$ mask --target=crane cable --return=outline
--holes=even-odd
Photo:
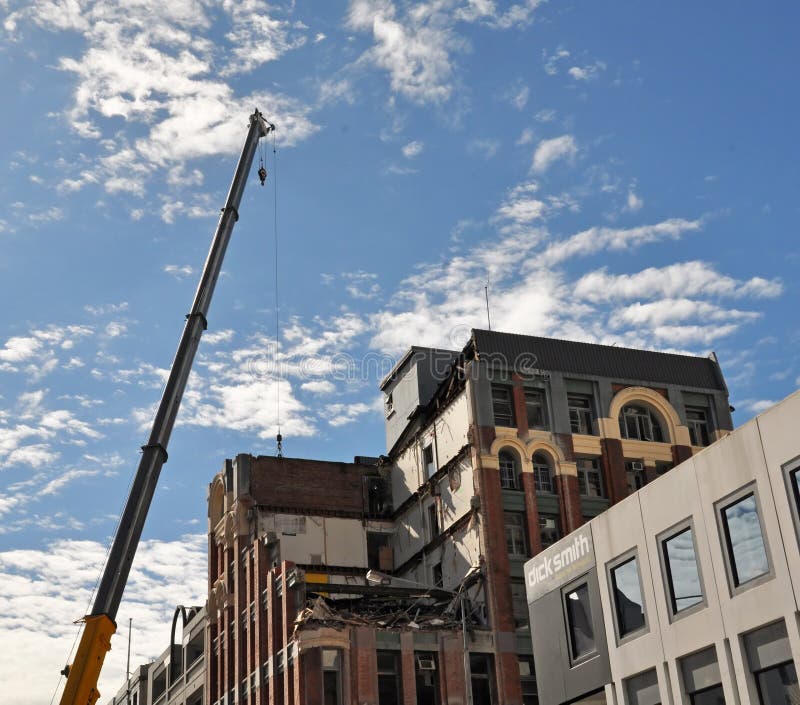
[[[283,457],[283,437],[281,433],[281,419],[280,396],[282,377],[280,359],[280,317],[279,294],[279,283],[278,276],[279,272],[278,249],[278,214],[277,165],[276,135],[274,128],[272,132],[273,142],[273,192],[274,206],[273,210],[274,218],[273,226],[274,232],[274,277],[275,299],[275,359],[277,380],[276,391],[277,442],[276,449],[276,457]]]

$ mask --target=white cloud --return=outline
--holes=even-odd
[[[516,146],[523,146],[532,143],[535,137],[534,132],[531,128],[524,128],[520,136],[515,143]]]
[[[562,159],[573,160],[577,153],[577,146],[573,135],[563,135],[561,136],[541,141],[538,145],[533,157],[532,170],[538,173],[543,173],[548,170],[553,163]]]
[[[354,30],[371,33],[375,43],[360,59],[360,63],[371,63],[388,72],[392,90],[417,103],[443,103],[451,97],[453,91],[454,71],[450,55],[451,51],[459,49],[462,43],[452,32],[449,19],[440,6],[435,4],[415,6],[400,18],[394,3],[389,0],[351,0],[348,12],[347,25]]]
[[[596,61],[593,63],[582,67],[578,66],[573,66],[567,71],[570,77],[577,81],[588,81],[597,77],[600,73],[606,69],[606,64],[601,61]]]
[[[191,265],[185,264],[183,265],[169,264],[164,266],[163,271],[173,276],[177,279],[182,279],[193,274],[195,270]]]
[[[629,212],[637,212],[643,207],[644,203],[643,199],[636,194],[632,188],[628,190],[627,199],[625,210]]]
[[[362,402],[352,402],[348,403],[341,403],[329,404],[324,407],[322,413],[332,427],[338,427],[350,424],[356,421],[363,415],[372,410],[371,406]]]
[[[340,276],[348,283],[345,288],[348,294],[354,298],[359,299],[373,299],[379,295],[380,291],[380,287],[377,274],[359,270],[354,272],[344,273]]]
[[[77,631],[73,622],[86,612],[92,590],[106,555],[106,549],[100,542],[57,539],[45,549],[23,549],[0,552],[0,582],[4,587],[0,600],[0,631],[15,648],[9,649],[0,665],[0,679],[7,694],[19,705],[49,702],[59,671],[65,664]],[[174,541],[145,540],[139,546],[118,616],[118,623],[125,626],[132,617],[136,629],[131,660],[134,665],[158,657],[168,643],[171,618],[177,604],[204,604],[206,588],[206,537],[202,534],[184,536]],[[127,627],[121,627],[112,640],[112,648],[106,657],[99,685],[104,697],[110,697],[125,679]],[[61,521],[74,523],[62,516]],[[49,518],[39,517],[42,524]]]
[[[313,380],[304,383],[300,386],[302,390],[310,393],[322,395],[328,395],[333,394],[336,390],[335,384],[327,380]]]
[[[554,264],[569,258],[588,255],[601,250],[620,250],[637,247],[641,245],[666,239],[679,239],[684,233],[701,230],[702,224],[701,219],[691,221],[679,218],[673,218],[655,224],[623,229],[619,228],[593,227],[561,241],[552,243],[542,254],[542,262]]]
[[[231,342],[235,334],[235,331],[231,329],[224,329],[219,331],[207,332],[204,334],[202,339],[207,347]]]
[[[425,145],[420,141],[412,141],[403,146],[402,149],[403,156],[410,159],[420,155],[423,151]]]
[[[707,263],[700,261],[689,261],[658,268],[651,267],[633,274],[612,275],[603,269],[585,274],[577,282],[575,288],[576,296],[600,301],[634,299],[694,297],[701,296],[711,297],[756,298],[771,298],[781,295],[783,287],[779,279],[768,280],[760,277],[754,277],[748,280],[738,280],[720,273]]]
[[[552,76],[557,74],[559,70],[559,64],[570,57],[570,52],[563,47],[559,47],[557,50],[551,53],[544,49],[542,53],[545,61],[544,65],[544,69],[547,74]]]

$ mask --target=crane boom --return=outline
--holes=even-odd
[[[142,455],[113,542],[90,614],[84,618],[85,625],[73,663],[64,670],[67,681],[60,701],[61,705],[93,705],[99,697],[97,683],[105,655],[110,648],[110,640],[116,629],[115,619],[162,467],[168,458],[167,447],[202,333],[207,327],[207,314],[226,250],[238,215],[238,210],[259,139],[275,129],[257,109],[250,117],[250,126],[228,194],[208,254],[190,312],[187,318],[147,444],[142,447]]]

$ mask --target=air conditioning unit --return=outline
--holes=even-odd
[[[423,671],[431,671],[436,670],[436,666],[435,659],[430,656],[417,656],[417,666],[418,670]]]
[[[644,471],[644,464],[640,461],[632,461],[631,463],[631,467],[632,471]]]

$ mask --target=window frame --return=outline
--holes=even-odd
[[[550,431],[550,417],[548,403],[548,395],[546,389],[538,387],[524,387],[523,391],[526,413],[526,420],[529,429]],[[532,425],[530,421],[530,414],[528,409],[529,405],[529,397],[538,399],[540,405],[542,421],[542,425]]]
[[[526,528],[526,516],[524,512],[512,511],[503,511],[504,527],[504,537],[509,558],[520,559],[524,558],[526,561],[529,557],[530,551]],[[509,529],[519,530],[520,541],[523,552],[521,553],[509,551]],[[516,549],[517,539],[512,535],[512,542]],[[509,517],[514,517],[514,524],[508,521]],[[519,521],[518,525],[515,523]]]
[[[580,497],[591,499],[606,499],[606,490],[604,482],[604,478],[600,462],[601,457],[580,457],[576,458],[577,472],[577,478]],[[581,467],[581,461],[588,461],[594,464],[588,470],[588,472],[596,473],[599,480],[599,485],[600,495],[595,495],[581,492],[581,474],[586,473],[587,469]],[[589,484],[586,478],[584,478],[584,487],[588,490]]]
[[[670,443],[670,439],[665,442],[664,438],[669,435],[662,421],[659,417],[647,403],[635,400],[623,405],[619,412],[618,422],[620,426],[620,434],[623,440],[631,440],[645,442]],[[638,434],[634,437],[629,435],[628,418],[636,418],[635,425]],[[641,437],[646,435],[643,424],[646,420],[651,438]],[[637,413],[624,413],[631,408],[635,409]],[[658,428],[658,435],[653,431]],[[655,437],[660,435],[660,440]],[[622,419],[625,423],[619,423]],[[646,415],[641,412],[646,411]]]
[[[606,563],[606,579],[609,590],[610,602],[612,609],[615,634],[617,647],[650,632],[650,625],[647,607],[645,601],[644,585],[642,578],[641,563],[638,552],[638,547],[634,547]],[[644,621],[643,625],[622,635],[619,611],[619,604],[615,592],[614,571],[632,561],[636,561],[636,567]]]
[[[594,403],[594,395],[567,392],[567,407],[571,433],[579,435],[596,435],[594,431],[594,422],[596,417]],[[573,411],[575,415],[579,427],[583,425],[583,415],[588,414],[588,428],[584,430],[575,430],[573,423]],[[570,401],[572,399],[586,402],[587,406],[583,407],[578,405],[573,406]]]
[[[693,519],[691,515],[656,535],[657,545],[663,586],[666,594],[669,619],[671,623],[702,610],[708,606],[708,599],[702,564],[698,557],[699,553],[697,543],[697,537]],[[676,603],[672,580],[672,572],[667,560],[666,549],[666,542],[685,532],[687,530],[691,530],[695,561],[702,594],[700,602],[680,610],[675,609]]]
[[[600,653],[598,646],[598,638],[604,638],[603,634],[595,634],[594,607],[592,597],[591,585],[589,575],[585,574],[560,587],[563,618],[570,669],[596,658]],[[567,600],[570,593],[577,592],[582,587],[586,588],[594,644],[594,648],[586,653],[576,657],[574,651],[570,618]]]
[[[692,434],[696,440],[702,440],[702,435],[699,439],[697,436],[696,427],[704,427],[706,443],[691,443],[696,447],[706,447],[712,444],[712,433],[711,414],[709,408],[695,405],[685,405],[684,408],[686,419],[686,424],[690,434],[690,443]],[[689,417],[690,413],[694,414],[701,413],[704,419],[694,419]]]
[[[726,570],[726,576],[731,597],[735,596],[774,578],[774,561],[772,560],[768,537],[764,529],[763,520],[763,513],[756,481],[752,481],[714,502],[715,517],[722,555]],[[738,582],[738,572],[735,566],[733,547],[730,537],[727,520],[723,517],[726,510],[750,497],[754,498],[759,526],[767,563],[767,569],[764,573],[748,579],[743,582]]]
[[[543,549],[548,547],[560,540],[563,536],[561,527],[560,516],[557,514],[543,512],[539,512],[539,534]],[[557,536],[551,543],[545,543],[542,534],[546,528],[543,524],[543,521],[547,521],[549,519],[553,519],[555,523],[555,528]]]
[[[796,539],[800,549],[800,489],[794,481],[793,475],[800,474],[800,455],[793,458],[782,465],[782,471],[784,478],[785,487],[789,501]]]
[[[500,478],[501,488],[507,490],[522,490],[521,483],[519,463],[515,457],[514,453],[506,448],[502,448],[498,454],[498,467]],[[508,472],[509,468],[504,466],[508,461],[501,456],[506,455],[510,458],[511,466],[511,471],[509,476]],[[510,483],[506,481],[510,478]]]
[[[492,384],[490,389],[491,395],[493,418],[493,423],[495,427],[513,428],[517,428],[517,422],[514,401],[513,386],[506,384]],[[501,400],[500,403],[508,403],[510,415],[510,424],[498,423],[496,405],[498,401],[495,397],[496,391],[501,391],[508,396],[507,400]]]
[[[536,452],[531,457],[534,479],[534,486],[535,492],[540,492],[544,494],[557,494],[554,481],[555,474],[553,466],[549,461],[544,463],[535,461]],[[549,489],[543,489],[538,468],[545,468],[547,471]]]

